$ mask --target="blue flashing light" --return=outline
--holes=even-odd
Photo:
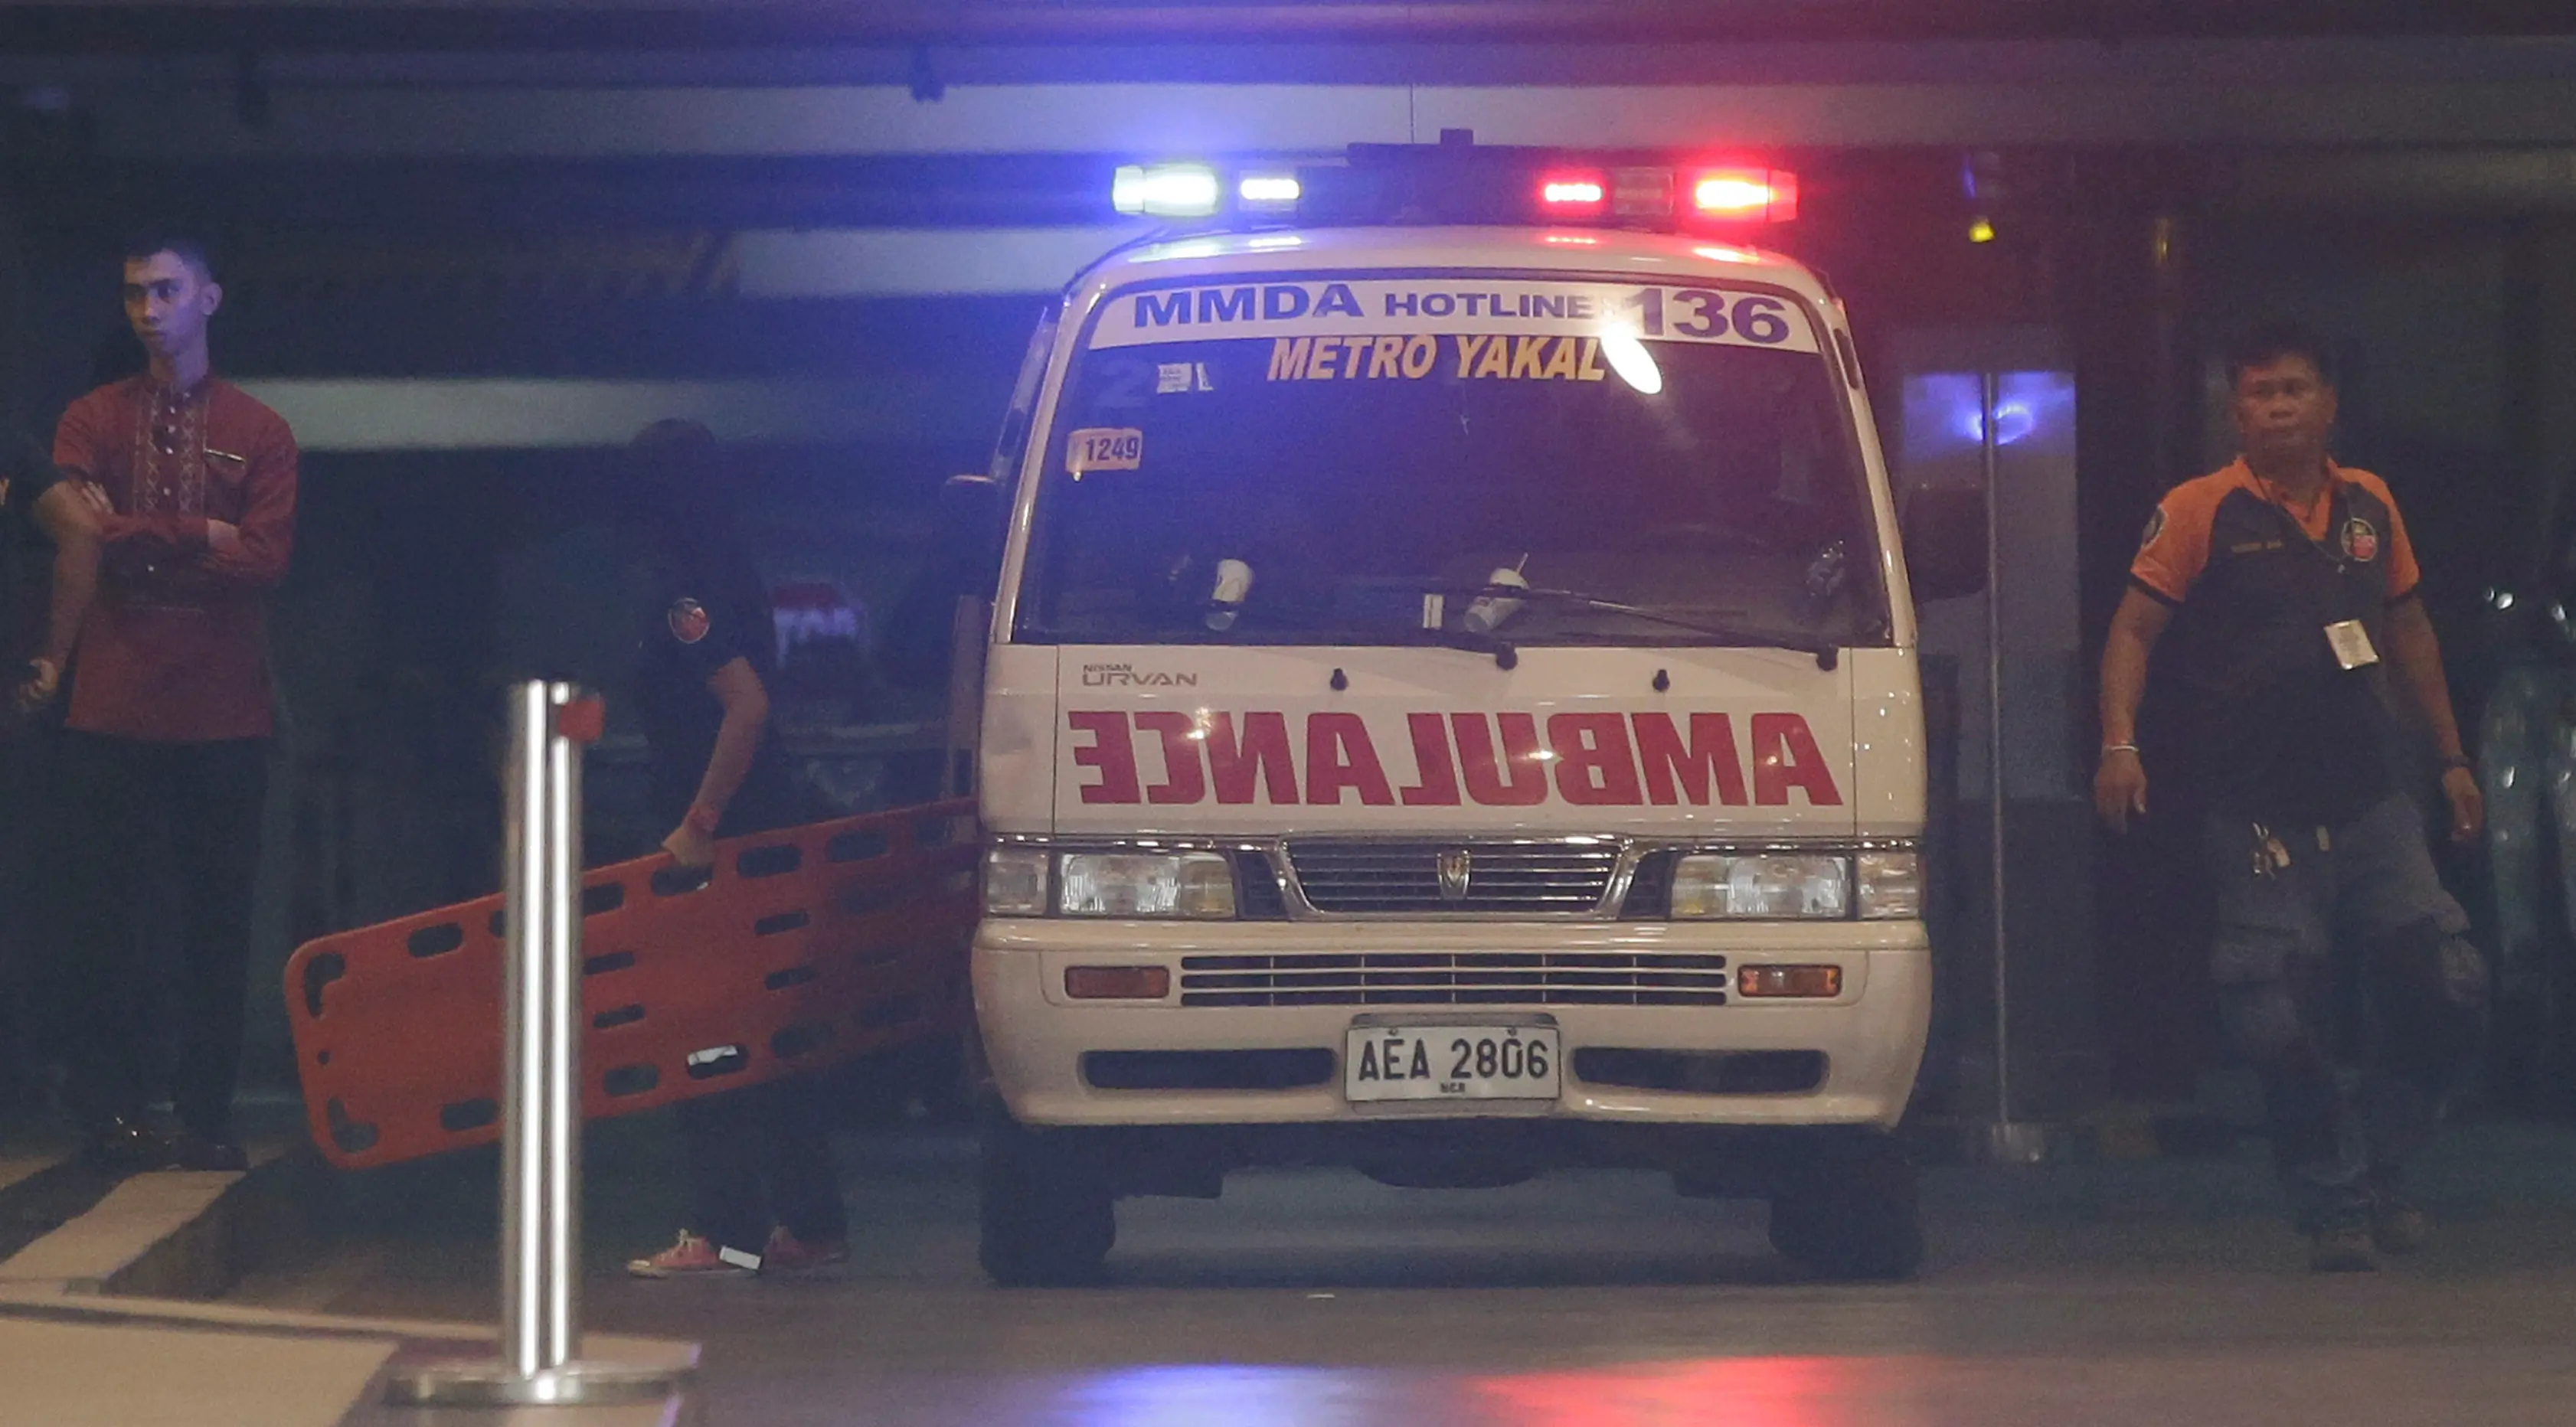
[[[1238,198],[1245,207],[1292,209],[1301,196],[1301,186],[1296,176],[1283,174],[1247,174],[1240,179],[1237,188]]]
[[[1113,178],[1112,205],[1118,213],[1165,217],[1207,217],[1217,212],[1222,192],[1214,168],[1201,163],[1161,163],[1148,166],[1132,165],[1118,167]]]

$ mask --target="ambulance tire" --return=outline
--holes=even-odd
[[[1097,1282],[1115,1238],[1114,1194],[1109,1180],[1076,1132],[1041,1130],[1020,1125],[996,1106],[986,1111],[981,1149],[979,1262],[989,1277],[1002,1287],[1063,1287]]]
[[[1771,1199],[1769,1240],[1785,1258],[1821,1278],[1842,1281],[1895,1281],[1914,1277],[1923,1255],[1916,1170],[1900,1143],[1882,1131],[1823,1131],[1788,1163]]]

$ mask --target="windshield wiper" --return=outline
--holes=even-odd
[[[1519,661],[1516,644],[1493,634],[1483,634],[1461,629],[1422,628],[1409,631],[1422,643],[1490,655],[1498,667],[1505,670],[1514,669]]]
[[[1182,645],[1282,645],[1305,646],[1363,645],[1382,641],[1382,632],[1332,629],[1264,630],[1212,632],[1195,629],[1073,633],[1033,623],[1021,626],[1018,633],[1032,639],[1064,642],[1135,643]],[[1516,643],[1498,636],[1463,630],[1407,628],[1402,631],[1409,645],[1442,647],[1491,656],[1501,669],[1514,669],[1520,660]]]
[[[1697,634],[1730,647],[1781,648],[1812,655],[1821,671],[1837,668],[1840,646],[1834,641],[1799,632],[1734,625],[1718,625],[1674,616],[1649,607],[1630,604],[1571,590],[1505,585],[1487,585],[1459,591],[1470,596],[1547,602],[1632,617]]]

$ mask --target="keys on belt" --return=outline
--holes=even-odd
[[[2253,845],[2251,850],[2253,875],[2259,879],[2269,880],[2276,877],[2291,866],[2291,855],[2285,843],[2264,824],[2256,823],[2252,825]]]
[[[2268,879],[2276,877],[2292,865],[2292,857],[2287,844],[2267,825],[2255,822],[2251,827],[2252,836],[2251,855],[2252,872],[2257,878]],[[2321,853],[2332,852],[2331,831],[2322,825],[2312,829],[2316,848]]]

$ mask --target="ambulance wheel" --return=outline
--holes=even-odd
[[[1770,1202],[1770,1242],[1785,1257],[1820,1278],[1845,1281],[1887,1281],[1911,1278],[1920,1266],[1923,1250],[1915,1169],[1900,1143],[1884,1132],[1855,1130],[1823,1132],[1788,1163]]]
[[[1108,1179],[1078,1133],[1022,1127],[996,1106],[986,1113],[981,1149],[979,1262],[991,1280],[1004,1287],[1070,1286],[1096,1281],[1115,1238],[1114,1195]]]

